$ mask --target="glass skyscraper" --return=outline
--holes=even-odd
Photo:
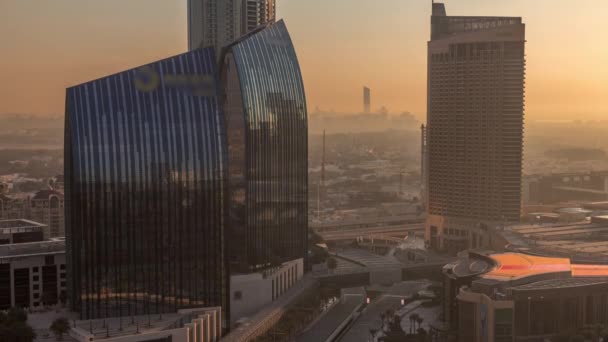
[[[227,155],[223,115],[219,98],[219,79],[214,49],[197,50],[86,83],[67,89],[65,137],[66,213],[69,303],[84,318],[95,318],[167,312],[175,312],[177,308],[226,306],[227,285],[223,233],[226,226],[226,195]]]
[[[221,72],[216,64],[217,53],[214,48],[203,48],[67,89],[65,134],[66,224],[69,303],[84,319],[171,312],[183,308],[221,306],[227,319],[229,315],[230,274],[248,274],[267,270],[295,260],[304,264],[307,252],[307,113],[303,83],[295,51],[284,23],[280,21],[254,31],[223,50]]]
[[[229,157],[230,229],[226,237],[231,273],[249,273],[280,265],[285,261],[307,258],[307,113],[305,95],[302,78],[295,50],[283,20],[273,25],[255,31],[230,45],[225,52],[223,60],[222,80],[225,91],[224,108],[226,119]]]

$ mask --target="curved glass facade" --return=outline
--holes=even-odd
[[[307,258],[307,113],[304,88],[298,61],[290,36],[283,21],[279,21],[234,43],[225,50],[222,79],[225,92],[224,107],[226,119],[229,156],[230,226],[226,236],[231,273],[246,273],[276,266],[288,260]]]
[[[224,263],[223,232],[226,221],[226,193],[227,157],[224,120],[219,101],[218,73],[213,49],[201,49],[70,88],[66,97],[65,153],[66,197],[66,223],[70,305],[85,318],[94,318],[168,312],[187,307],[227,306],[227,274]]]

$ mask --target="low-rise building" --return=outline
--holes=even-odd
[[[45,232],[45,238],[65,236],[64,205],[64,194],[55,190],[40,190],[30,199],[30,213],[29,217],[33,220],[46,224],[48,228]]]
[[[9,220],[0,220],[0,245],[4,245],[16,243],[21,243],[42,241],[46,226],[37,222],[23,219],[13,219]]]
[[[231,325],[235,325],[238,320],[250,317],[257,313],[264,307],[279,299],[282,295],[301,281],[304,275],[304,268],[303,259],[297,259],[295,260],[286,262],[277,267],[266,270],[262,272],[231,276],[230,281],[230,289],[231,295],[230,299],[231,321]]]
[[[590,172],[576,172],[536,175],[531,175],[524,178],[522,187],[523,199],[523,203],[528,204],[534,203],[541,204],[548,204],[569,201],[606,201],[608,198],[608,171],[592,171]]]
[[[48,189],[38,191],[32,195],[17,197],[0,194],[0,220],[17,219],[28,219],[45,224],[44,235],[45,239],[65,236],[64,201],[64,195],[61,191]]]
[[[449,322],[452,329],[457,330],[460,342],[488,341],[541,341],[565,334],[570,335],[579,333],[585,326],[604,323],[608,320],[608,265],[581,264],[573,263],[570,259],[536,256],[518,253],[470,253],[468,258],[444,267],[445,302],[444,307],[444,319]]]
[[[15,198],[7,195],[0,192],[0,220],[17,219],[27,218],[29,214],[29,201]]]
[[[512,251],[520,251],[533,253],[541,255],[549,255],[559,257],[572,257],[578,262],[585,262],[589,260],[597,262],[608,263],[608,216],[596,216],[576,222],[559,222],[546,224],[540,215],[537,223],[529,224],[522,224],[506,227],[501,233],[509,243],[508,249]]]
[[[56,240],[5,244],[0,246],[0,310],[5,310],[14,307],[21,307],[35,310],[45,306],[49,306],[64,302],[67,297],[66,292],[65,241],[61,238]]]

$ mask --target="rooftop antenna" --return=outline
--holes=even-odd
[[[325,191],[325,173],[326,153],[326,132],[324,129],[323,134],[323,149],[322,156],[321,175],[321,184],[323,188],[323,191]]]
[[[319,219],[320,221],[320,203],[322,199],[322,195],[324,199],[325,189],[325,159],[326,143],[325,145],[326,137],[326,132],[324,129],[323,134],[323,145],[322,150],[321,173],[321,179],[318,185],[317,209],[318,220]]]

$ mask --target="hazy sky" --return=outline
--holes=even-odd
[[[64,92],[66,87],[186,51],[186,0],[0,0],[0,113],[62,114],[64,110]],[[295,44],[303,71],[310,112],[317,106],[341,112],[353,112],[362,110],[361,87],[367,85],[372,88],[372,108],[384,105],[392,112],[410,111],[424,118],[426,107],[426,45],[429,35],[430,0],[278,0],[279,16],[285,19]],[[528,119],[603,119],[608,112],[608,0],[446,0],[448,15],[481,15],[522,16],[527,26],[527,79],[526,110]]]

